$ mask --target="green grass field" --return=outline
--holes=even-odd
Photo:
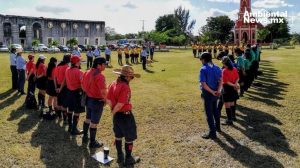
[[[207,125],[203,110],[203,106],[200,96],[198,75],[201,64],[198,59],[193,58],[190,50],[173,50],[167,53],[156,53],[154,66],[149,68],[150,72],[143,72],[141,64],[134,66],[135,71],[142,74],[142,78],[136,79],[131,83],[133,110],[136,118],[138,129],[138,139],[135,143],[134,154],[142,157],[142,161],[134,167],[147,168],[163,167],[161,168],[215,167],[299,167],[300,163],[300,83],[299,73],[300,69],[300,48],[298,47],[294,50],[281,49],[277,50],[263,50],[261,66],[262,75],[257,81],[262,83],[263,87],[250,89],[238,102],[237,113],[238,120],[233,127],[222,127],[223,133],[218,134],[219,139],[215,141],[201,139],[201,135],[207,131]],[[56,121],[41,121],[37,111],[27,110],[23,107],[25,96],[18,96],[16,92],[10,91],[11,83],[8,54],[0,53],[0,128],[1,132],[0,139],[0,167],[70,167],[74,168],[81,167],[103,167],[90,157],[97,151],[92,151],[81,145],[81,136],[73,137],[68,134],[64,126]],[[109,110],[106,106],[97,134],[97,138],[103,141],[105,145],[111,148],[111,156],[116,158],[116,152],[113,145],[114,137],[112,130],[112,118]],[[109,68],[104,72],[108,84],[118,77],[112,73],[112,69],[120,67],[116,64],[116,52],[113,56],[113,68]],[[79,127],[82,128],[82,123],[86,114],[82,114]],[[114,160],[110,167],[118,167]],[[63,54],[54,54],[60,60]],[[225,114],[223,110],[222,115],[223,121]],[[46,54],[49,59],[52,55]]]

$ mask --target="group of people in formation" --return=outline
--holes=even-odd
[[[89,144],[89,148],[100,148],[104,144],[96,140],[97,126],[100,122],[104,106],[109,104],[113,118],[113,131],[115,135],[115,144],[117,152],[118,163],[127,165],[131,165],[140,161],[140,157],[132,157],[133,143],[137,138],[136,123],[132,110],[131,97],[131,89],[129,83],[135,78],[139,78],[140,74],[135,74],[133,68],[128,65],[122,66],[122,69],[117,69],[112,72],[118,75],[117,79],[107,86],[104,74],[102,72],[106,69],[108,61],[106,58],[99,56],[93,59],[91,68],[85,72],[81,71],[81,55],[65,54],[62,60],[58,61],[55,57],[51,57],[48,64],[46,66],[46,57],[40,54],[36,63],[33,55],[28,55],[28,61],[23,57],[22,50],[17,50],[13,49],[11,53],[11,60],[16,60],[17,68],[20,79],[28,81],[28,87],[26,100],[25,104],[30,104],[35,98],[35,89],[38,88],[38,101],[34,103],[37,104],[40,111],[40,116],[45,119],[52,120],[57,119],[63,122],[68,128],[68,132],[73,136],[83,134],[82,141],[83,144]],[[83,130],[78,129],[78,124],[81,112],[86,112],[86,118],[83,124]],[[21,93],[24,94],[24,84],[16,86]],[[122,141],[125,138],[124,146],[125,150],[125,155],[123,152]],[[146,55],[146,48],[143,48],[142,55]],[[46,95],[48,95],[48,100],[46,104]],[[43,110],[48,107],[50,110]]]
[[[236,119],[236,110],[237,100],[253,85],[253,81],[256,79],[260,72],[259,70],[259,66],[261,51],[259,44],[253,45],[249,44],[244,48],[246,49],[237,47],[230,49],[232,50],[232,54],[229,53],[229,47],[225,47],[224,51],[220,49],[216,58],[220,59],[222,63],[222,69],[212,62],[212,54],[209,49],[203,53],[203,49],[199,58],[203,65],[200,70],[199,79],[200,84],[200,88],[202,92],[201,96],[204,101],[205,111],[207,121],[209,128],[209,132],[201,136],[205,139],[213,139],[217,138],[216,132],[221,132],[220,119],[222,109],[223,105],[225,106],[227,118],[223,124],[231,126]],[[195,53],[194,46],[193,53]]]
[[[153,61],[154,57],[154,53],[155,47],[153,46],[145,47],[147,46],[130,46],[126,45],[124,48],[118,47],[117,49],[118,63],[120,66],[124,66],[123,61],[124,60],[126,65],[130,65],[142,63],[142,66],[144,70],[148,69],[146,68],[147,64],[151,64]],[[92,66],[93,59],[101,55],[100,53],[100,49],[99,48],[93,51],[90,47],[86,53],[87,59],[87,69],[91,68]],[[108,47],[106,47],[105,50],[106,65],[109,66],[111,62],[111,49]],[[125,57],[125,60],[122,58]]]

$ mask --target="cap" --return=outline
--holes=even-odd
[[[39,59],[43,60],[47,58],[48,57],[46,57],[43,55],[39,55]]]
[[[72,55],[70,60],[72,64],[76,64],[76,63],[80,62],[80,57],[73,55]]]

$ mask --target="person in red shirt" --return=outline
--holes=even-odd
[[[225,105],[227,117],[227,119],[225,123],[225,125],[233,125],[233,118],[235,118],[235,102],[238,98],[238,92],[239,86],[238,81],[239,83],[239,77],[237,69],[233,67],[233,65],[229,58],[229,57],[226,56],[222,58],[222,61],[224,68],[222,72],[223,89],[224,91],[223,96],[223,100]]]
[[[53,107],[56,111],[57,101],[57,94],[56,90],[57,88],[57,84],[55,78],[55,73],[56,69],[57,59],[51,56],[50,61],[48,64],[47,73],[47,87],[46,92],[49,96],[48,101],[49,112],[51,115],[52,117],[55,113],[53,111]]]
[[[81,94],[82,96],[81,87],[81,82],[83,74],[83,73],[80,69],[80,57],[72,55],[70,60],[71,62],[71,67],[67,69],[65,75],[65,79],[63,83],[60,88],[60,92],[64,86],[65,85],[66,85],[68,90],[66,100],[67,98],[68,116],[68,123],[69,127],[68,130],[71,134],[72,135],[78,135],[83,133],[83,131],[78,129],[77,127],[80,115],[81,112],[84,111],[81,106]]]
[[[92,148],[99,148],[103,146],[103,143],[99,142],[95,139],[97,130],[97,125],[99,124],[101,116],[102,116],[103,108],[105,105],[106,98],[107,94],[107,89],[105,80],[105,76],[101,72],[105,70],[106,64],[106,59],[102,57],[99,57],[94,60],[93,64],[92,69],[88,70],[83,76],[82,83],[82,88],[84,92],[85,92],[87,97],[86,100],[86,110],[87,110],[85,123],[84,121],[83,126],[83,135],[82,140],[83,144],[86,144],[88,140],[88,130],[90,130],[90,142],[89,147]]]
[[[119,75],[118,79],[112,83],[109,87],[107,97],[107,102],[111,108],[111,112],[113,115],[113,128],[115,136],[115,141],[116,149],[118,154],[118,158],[117,162],[120,164],[131,165],[136,163],[140,161],[140,157],[134,157],[131,155],[133,147],[133,141],[137,139],[136,123],[132,111],[132,105],[130,101],[131,97],[131,90],[129,84],[135,77],[139,78],[140,76],[139,74],[135,74],[133,70],[130,66],[126,65],[120,69],[114,70],[114,74],[115,73]],[[122,149],[122,138],[125,137],[125,144],[126,158],[124,163],[124,155]]]
[[[41,112],[41,117],[43,113],[43,111],[42,109],[46,107],[45,104],[45,97],[47,85],[47,78],[45,62],[46,57],[42,55],[40,55],[38,60],[36,64],[36,85],[39,90],[38,97],[38,104],[40,108]]]
[[[66,124],[67,116],[67,106],[66,102],[67,90],[66,86],[63,87],[60,93],[59,90],[59,89],[65,79],[65,73],[67,69],[69,66],[68,64],[70,61],[71,54],[67,54],[65,55],[64,55],[63,59],[58,65],[56,68],[55,75],[55,79],[57,84],[57,88],[59,88],[56,90],[58,94],[57,97],[57,115],[60,121],[63,117],[64,124]]]
[[[28,81],[28,85],[27,94],[30,95],[28,94],[34,95],[35,93],[35,68],[36,70],[34,60],[34,55],[28,55],[28,60],[29,60],[26,65],[26,80]]]

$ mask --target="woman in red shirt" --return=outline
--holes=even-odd
[[[235,102],[238,98],[238,92],[239,86],[238,81],[239,83],[239,77],[237,69],[233,67],[233,65],[229,58],[229,57],[226,56],[222,58],[222,61],[224,68],[222,72],[223,89],[224,91],[223,96],[223,100],[225,105],[227,117],[227,119],[225,123],[227,125],[231,125],[234,123],[232,122],[234,115],[235,117]]]
[[[26,75],[27,75],[26,79],[28,82],[28,88],[27,92],[28,96],[30,94],[34,95],[35,93],[35,71],[34,56],[32,55],[28,55],[28,58],[29,60],[26,65]]]
[[[36,76],[37,88],[39,89],[38,98],[38,104],[40,109],[45,108],[45,97],[47,85],[47,81],[46,72],[47,69],[45,65],[45,61],[46,57],[42,55],[40,55],[38,60],[36,64]],[[41,115],[42,117],[42,112]]]
[[[78,129],[77,126],[79,119],[80,113],[84,111],[81,107],[81,93],[82,95],[81,86],[81,82],[83,74],[83,73],[80,69],[80,57],[76,56],[71,56],[71,67],[67,69],[65,75],[65,79],[63,83],[60,88],[60,92],[64,86],[65,85],[66,85],[68,90],[66,100],[67,98],[68,116],[68,122],[69,126],[68,130],[71,134],[72,135],[78,135],[83,133],[83,131]]]
[[[48,101],[49,112],[52,116],[54,113],[52,108],[53,106],[56,111],[57,101],[57,94],[56,90],[57,88],[57,84],[54,76],[55,74],[56,69],[57,59],[51,56],[50,61],[48,64],[47,73],[47,87],[46,92],[49,96]]]

